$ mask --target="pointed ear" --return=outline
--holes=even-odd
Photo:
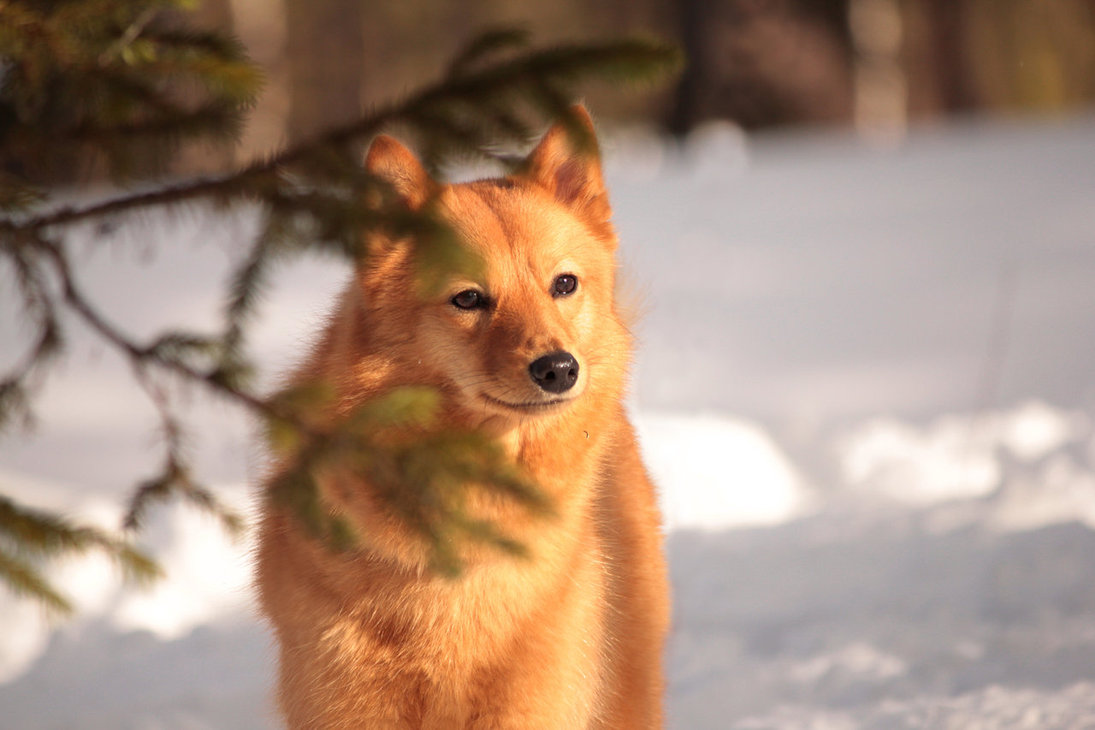
[[[570,124],[558,122],[550,128],[526,160],[523,168],[519,174],[544,188],[560,202],[586,217],[592,223],[600,225],[607,222],[612,215],[603,179],[599,152],[592,120],[584,106],[576,105],[570,108]]]
[[[436,190],[437,186],[412,152],[397,140],[387,135],[379,135],[373,141],[366,155],[365,162],[366,170],[390,184],[400,202],[412,210],[420,209]]]

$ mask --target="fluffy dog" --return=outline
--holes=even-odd
[[[484,496],[473,503],[477,516],[491,520],[527,547],[532,559],[520,561],[483,547],[464,550],[465,571],[455,580],[430,572],[428,544],[392,513],[367,482],[346,473],[317,475],[324,507],[344,517],[360,539],[353,551],[338,553],[308,535],[291,511],[265,498],[256,571],[261,608],[274,627],[280,650],[279,703],[291,728],[635,729],[661,727],[663,684],[661,657],[669,616],[666,571],[655,495],[622,403],[632,341],[615,299],[617,241],[597,150],[579,149],[561,125],[549,129],[517,174],[451,186],[433,181],[413,154],[389,136],[375,138],[366,157],[366,168],[389,182],[407,208],[434,205],[484,263],[479,277],[452,276],[437,298],[416,294],[414,244],[376,235],[310,357],[295,377],[301,382],[320,379],[333,385],[342,412],[399,386],[428,384],[441,393],[436,428],[476,430],[496,440],[549,496],[556,515],[538,520],[510,500]],[[575,113],[593,132],[588,115],[579,106]]]

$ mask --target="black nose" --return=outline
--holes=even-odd
[[[529,365],[529,372],[534,382],[543,390],[553,393],[562,393],[570,389],[577,380],[579,368],[578,362],[570,353],[563,351],[557,351],[538,358]]]

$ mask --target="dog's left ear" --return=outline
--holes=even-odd
[[[560,121],[551,127],[528,157],[519,175],[536,183],[595,226],[606,225],[612,215],[603,178],[599,151],[592,119],[582,104],[570,107],[570,117],[577,124],[568,126]]]

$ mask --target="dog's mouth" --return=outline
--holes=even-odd
[[[491,396],[485,393],[480,393],[480,397],[489,404],[510,411],[524,413],[543,413],[558,409],[571,402],[574,398],[560,398],[544,401],[515,402],[502,400]]]

